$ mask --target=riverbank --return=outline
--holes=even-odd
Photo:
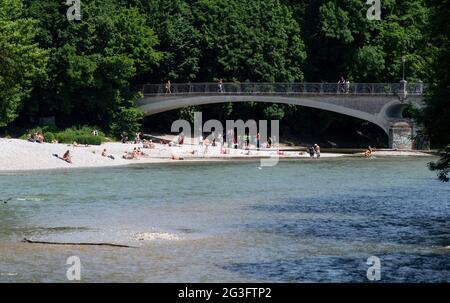
[[[0,138],[0,171],[17,171],[74,168],[103,167],[108,167],[150,163],[166,163],[184,161],[203,161],[248,160],[273,157],[278,156],[277,149],[254,150],[228,149],[228,154],[221,154],[220,147],[209,146],[207,150],[203,146],[195,145],[170,146],[166,144],[156,144],[154,149],[143,149],[141,144],[106,143],[99,146],[75,146],[66,144],[32,143],[24,140]],[[406,151],[383,151],[374,151],[374,156],[426,156],[427,154],[418,152]],[[309,154],[294,151],[286,151],[279,158],[284,159],[309,159]],[[131,152],[135,148],[141,148],[145,155],[133,160],[122,159],[123,152]],[[362,156],[358,154],[353,155],[338,153],[322,153],[321,158],[331,158],[349,156]],[[68,149],[72,157],[72,165],[52,155],[56,154],[62,156]],[[106,148],[106,155],[111,157],[104,157],[101,152]]]

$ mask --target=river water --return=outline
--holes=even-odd
[[[80,257],[82,281],[91,282],[367,282],[368,257],[375,256],[380,260],[381,282],[450,282],[450,186],[439,182],[425,166],[432,158],[406,158],[371,159],[352,158],[284,161],[273,167],[258,168],[258,162],[236,162],[200,164],[184,163],[111,168],[9,173],[0,173],[0,199],[13,198],[7,203],[0,204],[0,282],[66,282],[67,258],[74,255]],[[66,242],[104,242],[129,245],[137,248],[89,246],[65,246],[21,243],[24,237],[37,241]]]

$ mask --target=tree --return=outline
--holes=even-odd
[[[442,148],[446,147],[441,154],[441,159],[434,163],[430,163],[430,169],[438,171],[439,179],[448,182],[448,177],[450,165],[450,72],[450,25],[448,21],[450,17],[450,0],[433,1],[430,2],[433,6],[432,25],[430,36],[434,45],[437,47],[437,58],[434,63],[432,80],[430,92],[426,100],[426,106],[419,120],[424,125],[426,134],[430,137],[432,144],[438,147]]]
[[[139,4],[138,6],[146,16],[147,22],[150,27],[154,28],[160,42],[156,48],[164,54],[157,72],[148,76],[147,79],[159,82],[163,82],[169,79],[174,82],[185,82],[194,81],[200,68],[199,63],[201,52],[199,47],[200,35],[199,31],[193,26],[194,18],[192,14],[191,8],[184,0],[174,0],[170,1],[162,0],[136,0]]]
[[[407,75],[410,79],[425,79],[430,70],[430,63],[427,59],[430,53],[430,47],[426,43],[426,31],[429,15],[429,8],[425,0],[388,0],[382,1],[382,21],[369,21],[366,16],[369,5],[364,1],[345,1],[325,0],[309,1],[308,5],[301,1],[285,0],[298,13],[296,17],[303,30],[303,37],[308,55],[305,67],[305,78],[309,81],[336,81],[342,75],[351,79],[355,82],[360,81],[380,82],[399,81],[401,76],[401,55],[408,55]]]
[[[198,0],[193,5],[193,11],[195,18],[195,27],[200,31],[201,37],[200,45],[202,50],[198,80],[203,81],[222,78],[228,81],[283,81],[290,82],[303,80],[302,66],[306,56],[303,43],[300,36],[300,28],[289,8],[278,0],[257,1],[247,0],[230,0],[225,3],[219,0]]]
[[[133,117],[137,118],[140,116],[126,110],[135,107],[135,102],[140,96],[139,80],[141,76],[152,72],[162,57],[161,53],[155,50],[158,40],[153,30],[147,25],[147,21],[137,8],[123,6],[111,0],[103,1],[97,0],[83,1],[81,22],[69,22],[65,17],[66,7],[47,1],[28,0],[29,13],[40,21],[39,43],[50,48],[51,52],[47,71],[49,80],[38,84],[38,89],[34,96],[34,107],[39,115],[55,115],[60,126],[75,124],[88,124],[93,122],[111,131],[111,126],[123,125],[118,113],[126,113],[128,118]]]
[[[42,49],[34,42],[36,21],[30,18],[24,18],[23,6],[21,0],[0,0],[0,108],[0,126],[4,126],[13,121],[18,115],[18,110],[24,101],[28,96],[32,89],[32,80],[45,76],[45,68],[47,57],[47,52]]]
[[[433,162],[429,163],[429,169],[433,171],[437,171],[439,179],[443,182],[449,182],[449,179],[450,180],[448,176],[450,172],[450,145],[447,145],[447,146],[441,154],[440,160]]]

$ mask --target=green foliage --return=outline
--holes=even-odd
[[[45,139],[46,142],[50,142],[51,143],[55,141],[56,140],[57,140],[55,135],[51,132],[44,132],[43,135]]]
[[[357,50],[355,54],[355,63],[351,70],[351,76],[357,78],[359,82],[370,82],[374,79],[381,78],[383,73],[385,69],[385,61],[383,55],[382,49],[378,46],[364,46]]]
[[[427,98],[427,106],[424,111],[421,121],[424,125],[433,143],[438,147],[444,147],[450,143],[450,64],[450,25],[448,21],[450,17],[450,0],[443,1],[434,1],[432,24],[432,43],[437,47],[436,58],[433,65],[432,84],[430,92]]]
[[[305,50],[300,33],[300,28],[288,7],[283,4],[278,0],[254,1],[250,0],[233,0],[227,1],[225,6],[223,1],[217,0],[198,0],[192,5],[195,18],[195,27],[200,31],[201,37],[202,54],[200,65],[199,80],[208,80],[222,78],[228,81],[238,80],[243,81],[285,81],[290,82],[303,80],[302,66],[306,56]]]
[[[345,43],[350,43],[354,41],[351,30],[349,28],[349,23],[350,19],[348,13],[338,6],[337,6],[336,2],[327,2],[319,8],[319,13],[321,25],[321,30],[325,36],[325,37],[333,39],[339,40]]]
[[[160,81],[164,81],[170,79],[174,82],[176,81],[181,82],[194,81],[200,68],[199,63],[201,52],[199,41],[201,37],[199,31],[193,26],[193,16],[189,4],[182,0],[174,0],[170,1],[164,0],[139,0],[139,6],[147,16],[147,22],[156,32],[160,41],[158,48],[163,54],[163,58],[159,67],[149,79]]]
[[[309,82],[320,81],[335,82],[342,75],[350,78],[354,81],[384,82],[399,81],[401,77],[401,55],[407,55],[406,75],[408,79],[417,79],[428,80],[433,49],[427,42],[427,32],[429,13],[430,9],[425,0],[388,0],[382,1],[382,21],[369,21],[366,16],[368,6],[365,1],[351,1],[317,0],[306,4],[301,1],[288,1],[292,7],[302,13],[296,16],[303,30],[302,36],[306,46],[308,57],[305,67],[305,77]]]
[[[32,88],[32,80],[45,76],[45,66],[47,58],[47,52],[43,50],[33,41],[35,34],[36,21],[30,18],[25,18],[21,0],[0,0],[0,107],[0,126],[3,126],[13,121],[18,115],[17,111],[28,96]]]
[[[41,127],[37,127],[24,132],[20,139],[27,139],[31,135],[37,132],[39,132],[43,134],[45,142],[52,143],[54,139],[59,143],[63,143],[72,144],[76,141],[78,144],[99,145],[106,141],[105,133],[99,131],[97,136],[92,135],[92,131],[94,128],[86,126],[80,127],[73,127],[60,131],[58,131],[55,127],[51,126],[45,126]]]
[[[132,135],[139,130],[140,126],[141,126],[139,122],[143,117],[143,113],[135,108],[120,107],[117,113],[114,114],[114,123],[113,121],[110,128],[113,134],[119,139],[122,134]]]
[[[272,104],[270,105],[264,109],[264,114],[268,120],[282,120],[285,114],[285,113],[281,105],[277,104]]]
[[[437,171],[438,177],[442,182],[449,182],[450,166],[450,145],[449,145],[441,152],[441,156],[438,161],[429,163],[429,169],[433,171]]]
[[[432,87],[426,101],[426,107],[419,120],[423,125],[428,136],[430,137],[432,144],[438,147],[442,147],[446,146],[439,161],[430,164],[430,169],[438,171],[439,180],[449,182],[448,176],[450,168],[450,85],[450,25],[448,21],[450,17],[450,0],[437,1],[432,0],[431,31],[432,42],[435,47],[436,53],[436,59],[433,65]]]
[[[51,49],[51,53],[47,72],[49,80],[36,84],[37,90],[27,108],[26,112],[41,115],[55,115],[60,126],[95,122],[105,129],[114,123],[122,107],[134,107],[138,89],[134,87],[138,78],[152,72],[162,57],[161,53],[155,50],[158,40],[153,29],[148,26],[146,17],[135,7],[126,6],[111,0],[99,0],[83,1],[82,10],[82,20],[78,22],[68,22],[61,13],[68,8],[50,1],[28,0],[28,14],[39,20],[40,29],[38,39],[40,44]]]
[[[71,144],[75,142],[78,144],[101,145],[105,140],[104,136],[100,135],[96,136],[91,135],[90,129],[77,129],[71,128],[65,130],[61,132],[55,133],[53,135],[56,140],[60,143],[66,143]],[[47,143],[52,141],[46,138]],[[46,135],[44,132],[44,138]]]
[[[185,107],[178,110],[178,113],[179,119],[189,121],[187,122],[194,123],[194,113],[199,111],[201,110],[197,107],[199,106],[187,106],[189,107]]]

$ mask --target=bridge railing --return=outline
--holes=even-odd
[[[217,83],[174,83],[170,85],[170,91],[165,84],[150,84],[144,85],[143,90],[144,95],[152,95],[156,96],[172,94],[187,95],[222,94],[238,94],[247,95],[264,94],[287,95],[291,94],[312,95],[337,95],[341,94],[346,95],[397,95],[405,91],[409,95],[421,95],[427,90],[427,85],[422,83],[407,83],[405,88],[403,83],[352,83],[348,84],[326,83],[274,83],[228,82],[223,84],[221,89]]]

